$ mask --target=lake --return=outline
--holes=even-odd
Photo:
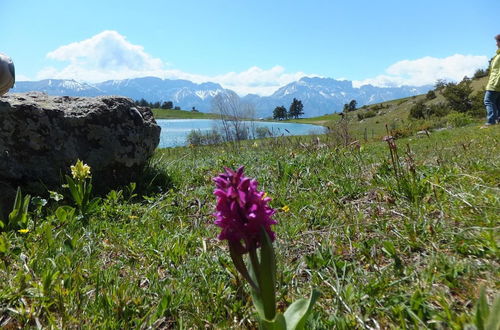
[[[157,119],[156,121],[161,128],[159,148],[174,147],[187,145],[186,139],[191,130],[208,131],[217,126],[220,121],[211,119]],[[269,129],[273,136],[292,135],[299,135],[318,134],[323,132],[323,127],[309,124],[286,123],[278,122],[262,122],[256,121],[254,122],[244,122],[249,126],[254,125],[254,127],[266,127]]]

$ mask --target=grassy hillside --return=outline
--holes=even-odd
[[[416,131],[421,129],[425,129],[432,125],[431,121],[418,121],[409,119],[410,108],[418,102],[423,101],[427,106],[446,101],[441,92],[436,92],[436,98],[431,100],[427,100],[425,95],[421,95],[378,103],[366,106],[346,114],[345,118],[352,134],[359,139],[366,137],[378,139],[382,136],[386,134],[386,125],[392,130],[403,130]],[[332,114],[319,117],[299,119],[293,122],[316,124],[325,126],[336,127],[337,123],[341,120],[341,114]],[[473,89],[473,94],[483,91],[487,81],[487,76],[479,79],[473,79],[471,85]],[[376,116],[359,121],[358,114],[364,114],[370,111],[376,112]],[[478,122],[484,121],[485,113],[484,109],[484,114]]]

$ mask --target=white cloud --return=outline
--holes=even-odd
[[[104,31],[88,39],[61,46],[46,55],[48,59],[67,63],[62,69],[47,66],[38,73],[36,79],[72,79],[89,82],[99,82],[107,80],[135,78],[149,76],[171,79],[186,79],[197,83],[208,82],[215,82],[242,95],[250,94],[269,95],[281,87],[305,76],[321,76],[316,74],[307,74],[303,72],[288,73],[282,66],[277,65],[269,69],[264,69],[254,66],[242,72],[233,72],[212,76],[200,75],[169,68],[167,63],[148,54],[142,46],[133,44],[126,39],[126,37],[115,31]],[[457,55],[442,58],[426,57],[414,60],[405,60],[397,62],[386,69],[384,74],[375,77],[352,82],[355,87],[368,84],[385,87],[390,86],[413,85],[418,86],[435,83],[439,79],[454,81],[460,80],[466,75],[470,77],[479,68],[485,68],[488,61],[487,56]]]
[[[445,58],[425,57],[414,60],[405,60],[397,62],[386,69],[387,74],[379,75],[374,78],[370,78],[352,82],[355,87],[369,84],[382,87],[389,87],[405,85],[420,86],[429,84],[433,85],[438,79],[443,79],[449,81],[458,81],[462,80],[464,76],[472,77],[476,70],[482,68],[486,68],[488,64],[488,58],[485,56],[480,56],[456,54]]]
[[[307,75],[301,72],[293,73],[286,73],[284,68],[280,66],[275,66],[268,70],[263,69],[254,66],[242,72],[234,72],[213,76],[207,76],[189,73],[173,69],[164,69],[167,65],[161,60],[153,57],[144,51],[142,46],[132,44],[122,35],[115,31],[104,31],[88,39],[62,46],[47,54],[48,59],[70,63],[61,69],[57,69],[53,67],[46,67],[37,74],[37,79],[46,79],[50,78],[63,79],[73,79],[81,81],[94,82],[150,76],[172,79],[185,79],[200,83],[209,81],[219,83],[225,88],[231,89],[242,95],[253,93],[261,95],[270,95],[278,88]]]
[[[40,71],[37,76],[38,79],[50,78],[71,79],[93,82],[102,81],[112,79],[122,79],[142,76],[155,73],[163,68],[164,64],[160,59],[154,58],[145,52],[142,46],[135,45],[127,41],[126,38],[115,31],[104,31],[88,39],[62,46],[47,54],[47,58],[59,61],[70,62],[67,66],[60,70],[50,67],[45,68]]]
[[[242,95],[251,93],[261,95],[270,95],[279,88],[287,84],[297,80],[307,75],[302,72],[290,73],[286,73],[284,68],[280,66],[275,66],[268,70],[265,70],[254,66],[245,71],[238,73],[232,72],[222,75],[212,77],[213,81],[217,82],[224,86],[233,90]]]

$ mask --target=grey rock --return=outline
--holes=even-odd
[[[31,183],[40,183],[47,188],[61,185],[63,174],[69,174],[69,167],[79,159],[90,166],[94,180],[94,185],[112,185],[125,184],[133,180],[152,155],[159,142],[160,130],[149,108],[135,106],[132,100],[123,97],[103,96],[93,98],[83,97],[57,97],[37,92],[10,94],[0,97],[0,181],[22,186]]]
[[[429,136],[431,133],[429,131],[425,130],[421,130],[417,132],[416,135],[419,136],[425,136],[423,135]]]

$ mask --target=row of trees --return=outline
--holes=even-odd
[[[301,101],[295,98],[294,98],[288,110],[282,105],[283,106],[278,106],[274,109],[273,114],[273,119],[281,120],[294,118],[295,119],[299,118],[300,116],[304,114],[303,107],[303,105]]]
[[[172,101],[156,102],[149,102],[143,98],[139,99],[141,100],[136,100],[135,103],[136,105],[141,106],[153,108],[168,109],[180,110],[181,108],[178,106],[174,106]]]

